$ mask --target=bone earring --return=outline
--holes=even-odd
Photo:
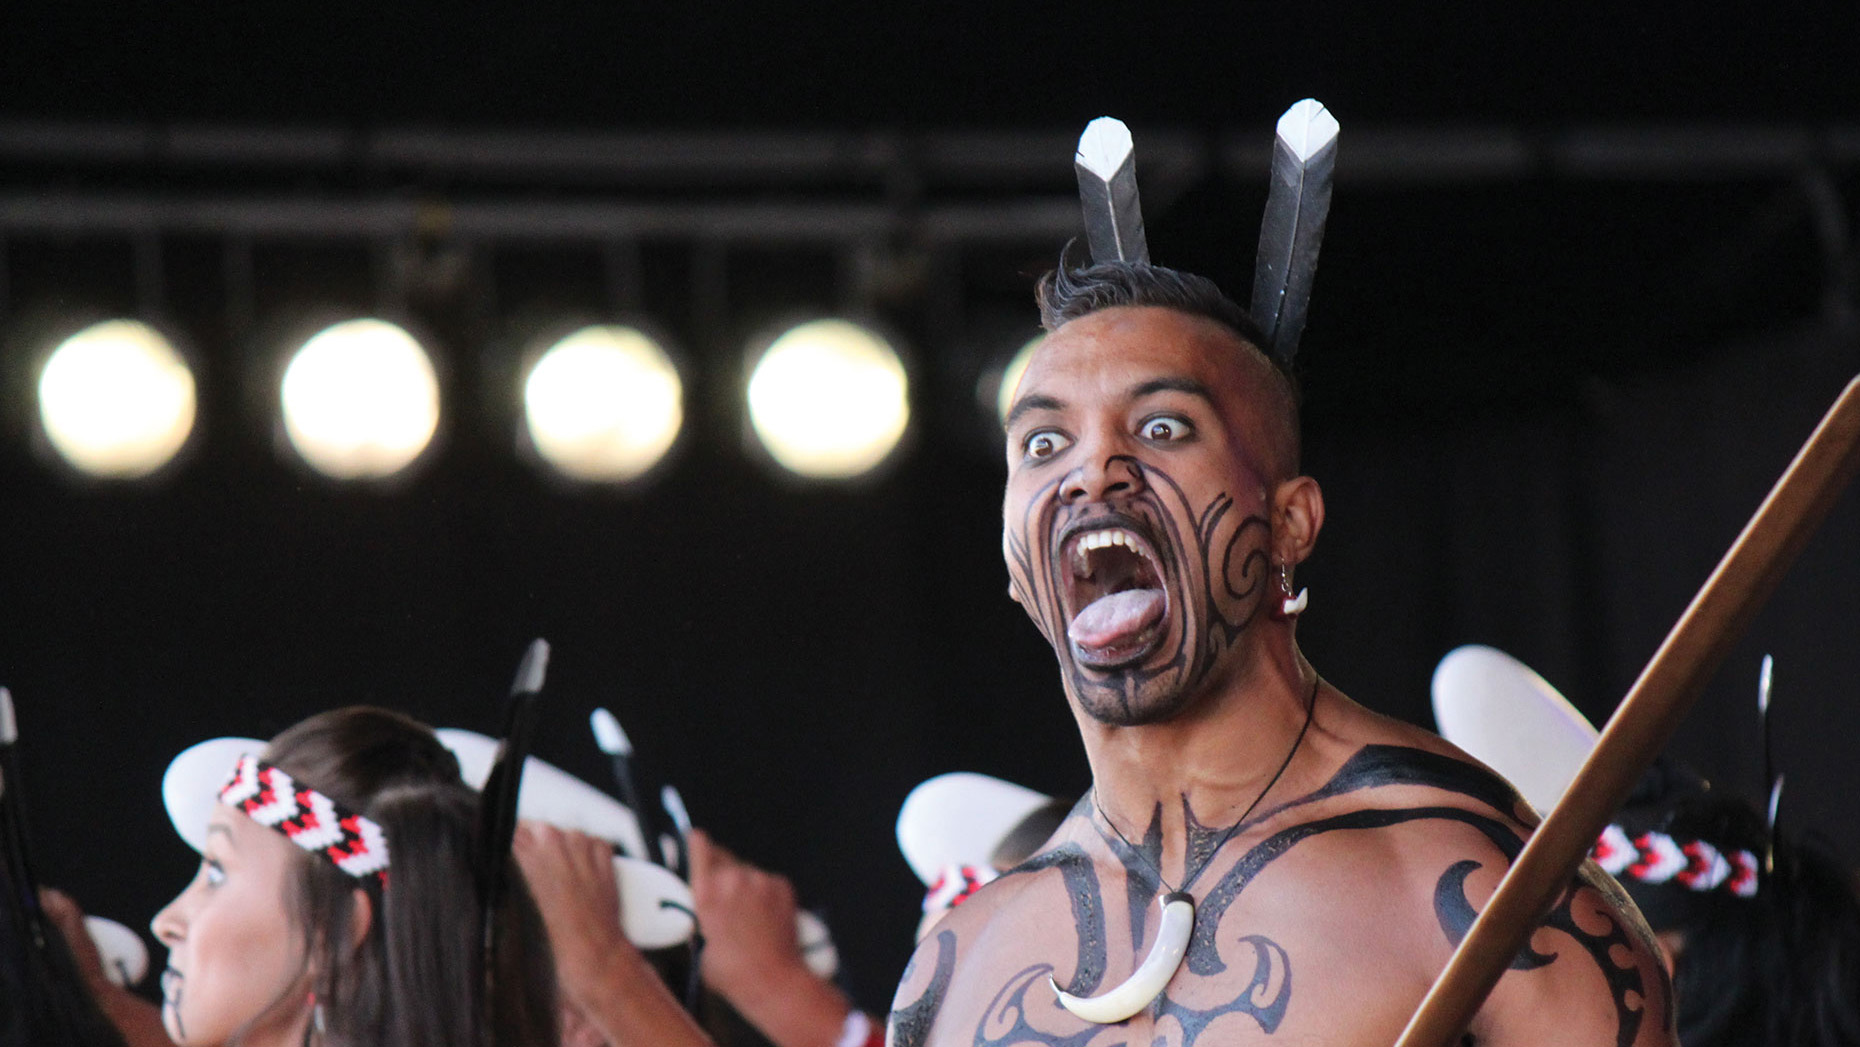
[[[1279,614],[1280,619],[1291,619],[1299,615],[1308,606],[1308,589],[1302,589],[1293,595],[1289,563],[1280,563],[1280,588],[1283,595],[1280,601]]]

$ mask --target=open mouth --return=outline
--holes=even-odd
[[[1075,532],[1062,543],[1061,552],[1066,591],[1065,610],[1069,617],[1068,637],[1079,661],[1093,669],[1114,669],[1147,656],[1161,640],[1167,609],[1167,599],[1154,547],[1135,529],[1113,525]]]

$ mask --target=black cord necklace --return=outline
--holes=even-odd
[[[1185,894],[1228,841],[1233,837],[1281,778],[1299,750],[1313,720],[1316,699],[1321,679],[1315,680],[1307,702],[1307,712],[1299,732],[1278,768],[1262,790],[1235,821],[1218,839],[1198,865],[1191,871],[1186,871],[1180,888],[1172,888],[1163,876],[1159,865],[1153,862],[1121,832],[1099,803],[1096,788],[1092,793],[1092,802],[1100,817],[1123,844],[1155,872],[1158,882],[1164,889],[1164,897]]]
[[[1170,888],[1159,867],[1133,845],[1110,820],[1099,803],[1095,787],[1092,793],[1093,808],[1127,849],[1152,868],[1165,892],[1159,897],[1162,913],[1156,937],[1148,956],[1124,982],[1096,998],[1075,996],[1048,979],[1060,1005],[1076,1016],[1098,1024],[1112,1024],[1129,1019],[1162,994],[1185,957],[1196,918],[1194,898],[1186,891],[1243,825],[1284,774],[1300,748],[1313,719],[1320,680],[1316,680],[1308,699],[1306,717],[1293,744],[1271,779],[1237,820],[1223,833],[1205,857],[1184,878],[1181,889]]]

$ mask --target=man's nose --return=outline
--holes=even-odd
[[[1067,504],[1086,503],[1104,501],[1116,496],[1130,496],[1141,492],[1144,487],[1142,468],[1136,460],[1128,455],[1108,451],[1092,454],[1066,478],[1061,490],[1062,500]]]

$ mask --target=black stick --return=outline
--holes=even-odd
[[[623,802],[633,813],[641,836],[645,860],[664,865],[666,860],[659,852],[653,816],[641,798],[633,766],[633,748],[629,738],[611,712],[604,708],[596,708],[590,717],[590,724],[598,747],[609,757],[611,770]]]
[[[504,728],[499,754],[487,778],[480,800],[477,870],[482,911],[483,962],[488,990],[495,957],[497,915],[508,886],[507,873],[517,820],[517,805],[524,765],[531,747],[535,714],[535,701],[542,689],[549,655],[549,644],[539,637],[530,644],[519,666],[506,707]]]

